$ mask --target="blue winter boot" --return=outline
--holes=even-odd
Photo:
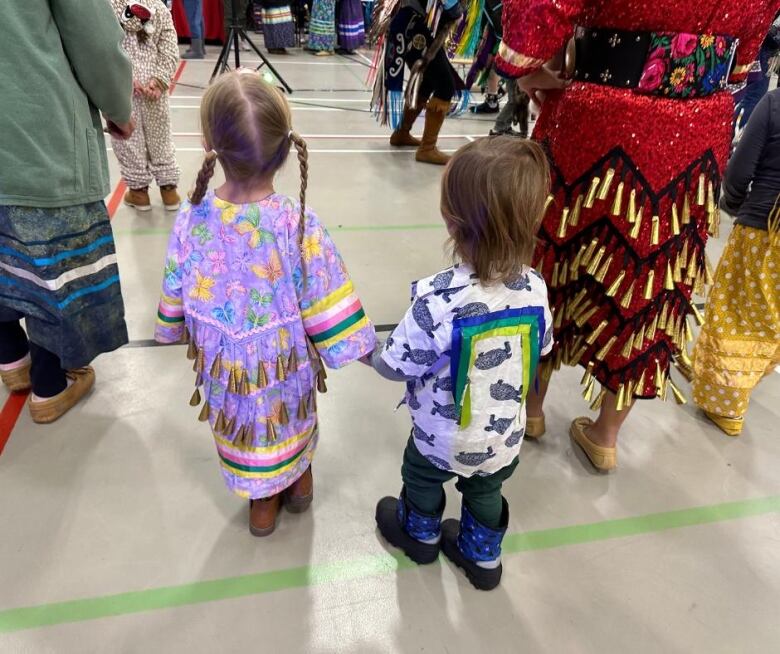
[[[403,487],[399,498],[385,497],[378,502],[376,510],[376,520],[380,533],[392,545],[402,550],[410,559],[419,564],[429,564],[436,560],[440,551],[441,519],[445,504],[444,496],[438,512],[434,515],[426,515],[419,512],[407,501],[405,487]]]
[[[462,506],[461,522],[454,519],[445,520],[441,526],[442,541],[441,546],[444,555],[453,563],[462,569],[474,587],[481,590],[491,590],[498,586],[502,575],[501,552],[501,544],[508,525],[509,510],[506,500],[502,497],[502,511],[499,529],[489,528],[477,521],[464,502]]]

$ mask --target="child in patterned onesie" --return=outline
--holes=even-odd
[[[133,117],[136,122],[136,130],[130,139],[124,141],[113,138],[113,148],[119,162],[122,175],[129,189],[124,198],[125,204],[141,211],[149,211],[151,207],[148,189],[151,182],[155,180],[160,188],[163,204],[167,210],[174,211],[179,208],[180,200],[177,189],[180,174],[171,133],[168,91],[179,61],[177,37],[170,12],[162,0],[112,0],[112,5],[126,34],[122,46],[133,64]]]
[[[335,245],[314,212],[304,210],[308,166],[306,141],[291,130],[290,110],[283,96],[253,71],[222,75],[205,93],[201,108],[201,123],[208,152],[192,195],[178,214],[168,250],[156,338],[162,342],[179,342],[189,336],[189,356],[195,361],[196,389],[190,404],[197,406],[205,395],[200,419],[211,424],[223,477],[229,489],[250,501],[250,532],[263,537],[273,532],[281,503],[294,513],[306,510],[314,497],[311,464],[320,434],[315,392],[324,390],[324,364],[336,369],[371,353],[376,343],[374,330],[364,312]],[[274,192],[274,175],[284,164],[293,145],[297,150],[301,173],[300,203]],[[227,181],[213,192],[206,189],[218,160]]]
[[[502,483],[513,474],[526,430],[525,397],[534,382],[538,359],[552,349],[552,326],[546,286],[541,276],[529,267],[549,185],[549,169],[540,145],[508,136],[495,136],[472,142],[456,153],[443,174],[441,209],[459,263],[412,286],[412,305],[386,343],[371,356],[374,369],[387,378],[408,383],[405,400],[412,417],[412,431],[406,446],[401,471],[403,482],[400,498],[385,497],[377,504],[376,519],[381,535],[418,563],[432,563],[441,551],[464,571],[474,586],[488,591],[498,585],[501,577],[501,543],[508,524],[508,505],[501,493]],[[461,519],[441,521],[445,504],[443,484],[454,477],[463,497]]]

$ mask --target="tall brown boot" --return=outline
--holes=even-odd
[[[420,145],[416,153],[416,161],[438,165],[446,165],[451,157],[443,153],[436,148],[438,136],[444,121],[445,117],[449,111],[451,102],[436,98],[431,98],[426,106],[425,125],[422,140]]]
[[[394,131],[390,138],[390,145],[396,147],[410,146],[419,147],[422,142],[411,135],[410,131],[416,119],[421,112],[421,108],[412,110],[413,109],[405,108],[401,125]]]

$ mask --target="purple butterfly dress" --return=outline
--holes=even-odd
[[[253,499],[273,496],[293,484],[310,465],[318,440],[316,391],[324,385],[324,367],[339,368],[372,352],[377,339],[333,241],[315,214],[307,211],[303,244],[298,235],[300,207],[293,199],[275,194],[258,203],[238,205],[220,199],[211,190],[199,205],[183,204],[170,237],[155,338],[164,343],[189,341],[188,355],[194,362],[196,388],[191,403],[195,407],[203,401],[199,419],[210,422],[225,483],[237,495]]]

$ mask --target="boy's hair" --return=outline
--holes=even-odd
[[[498,281],[509,281],[520,273],[523,265],[530,265],[536,242],[536,233],[544,213],[545,202],[550,186],[549,164],[542,148],[532,141],[509,136],[495,136],[476,140],[459,149],[452,158],[442,176],[441,211],[449,232],[453,254],[472,267],[482,283],[488,284]]]
[[[232,181],[243,182],[271,177],[281,168],[288,158],[291,142],[296,148],[300,165],[301,183],[300,196],[301,216],[305,216],[305,203],[308,178],[308,160],[307,145],[303,138],[291,130],[291,114],[287,101],[277,89],[266,82],[255,71],[238,71],[221,75],[206,91],[201,102],[200,115],[201,127],[206,144],[210,149],[199,172],[194,190],[190,195],[191,204],[198,205],[203,199],[218,159],[228,179]]]

